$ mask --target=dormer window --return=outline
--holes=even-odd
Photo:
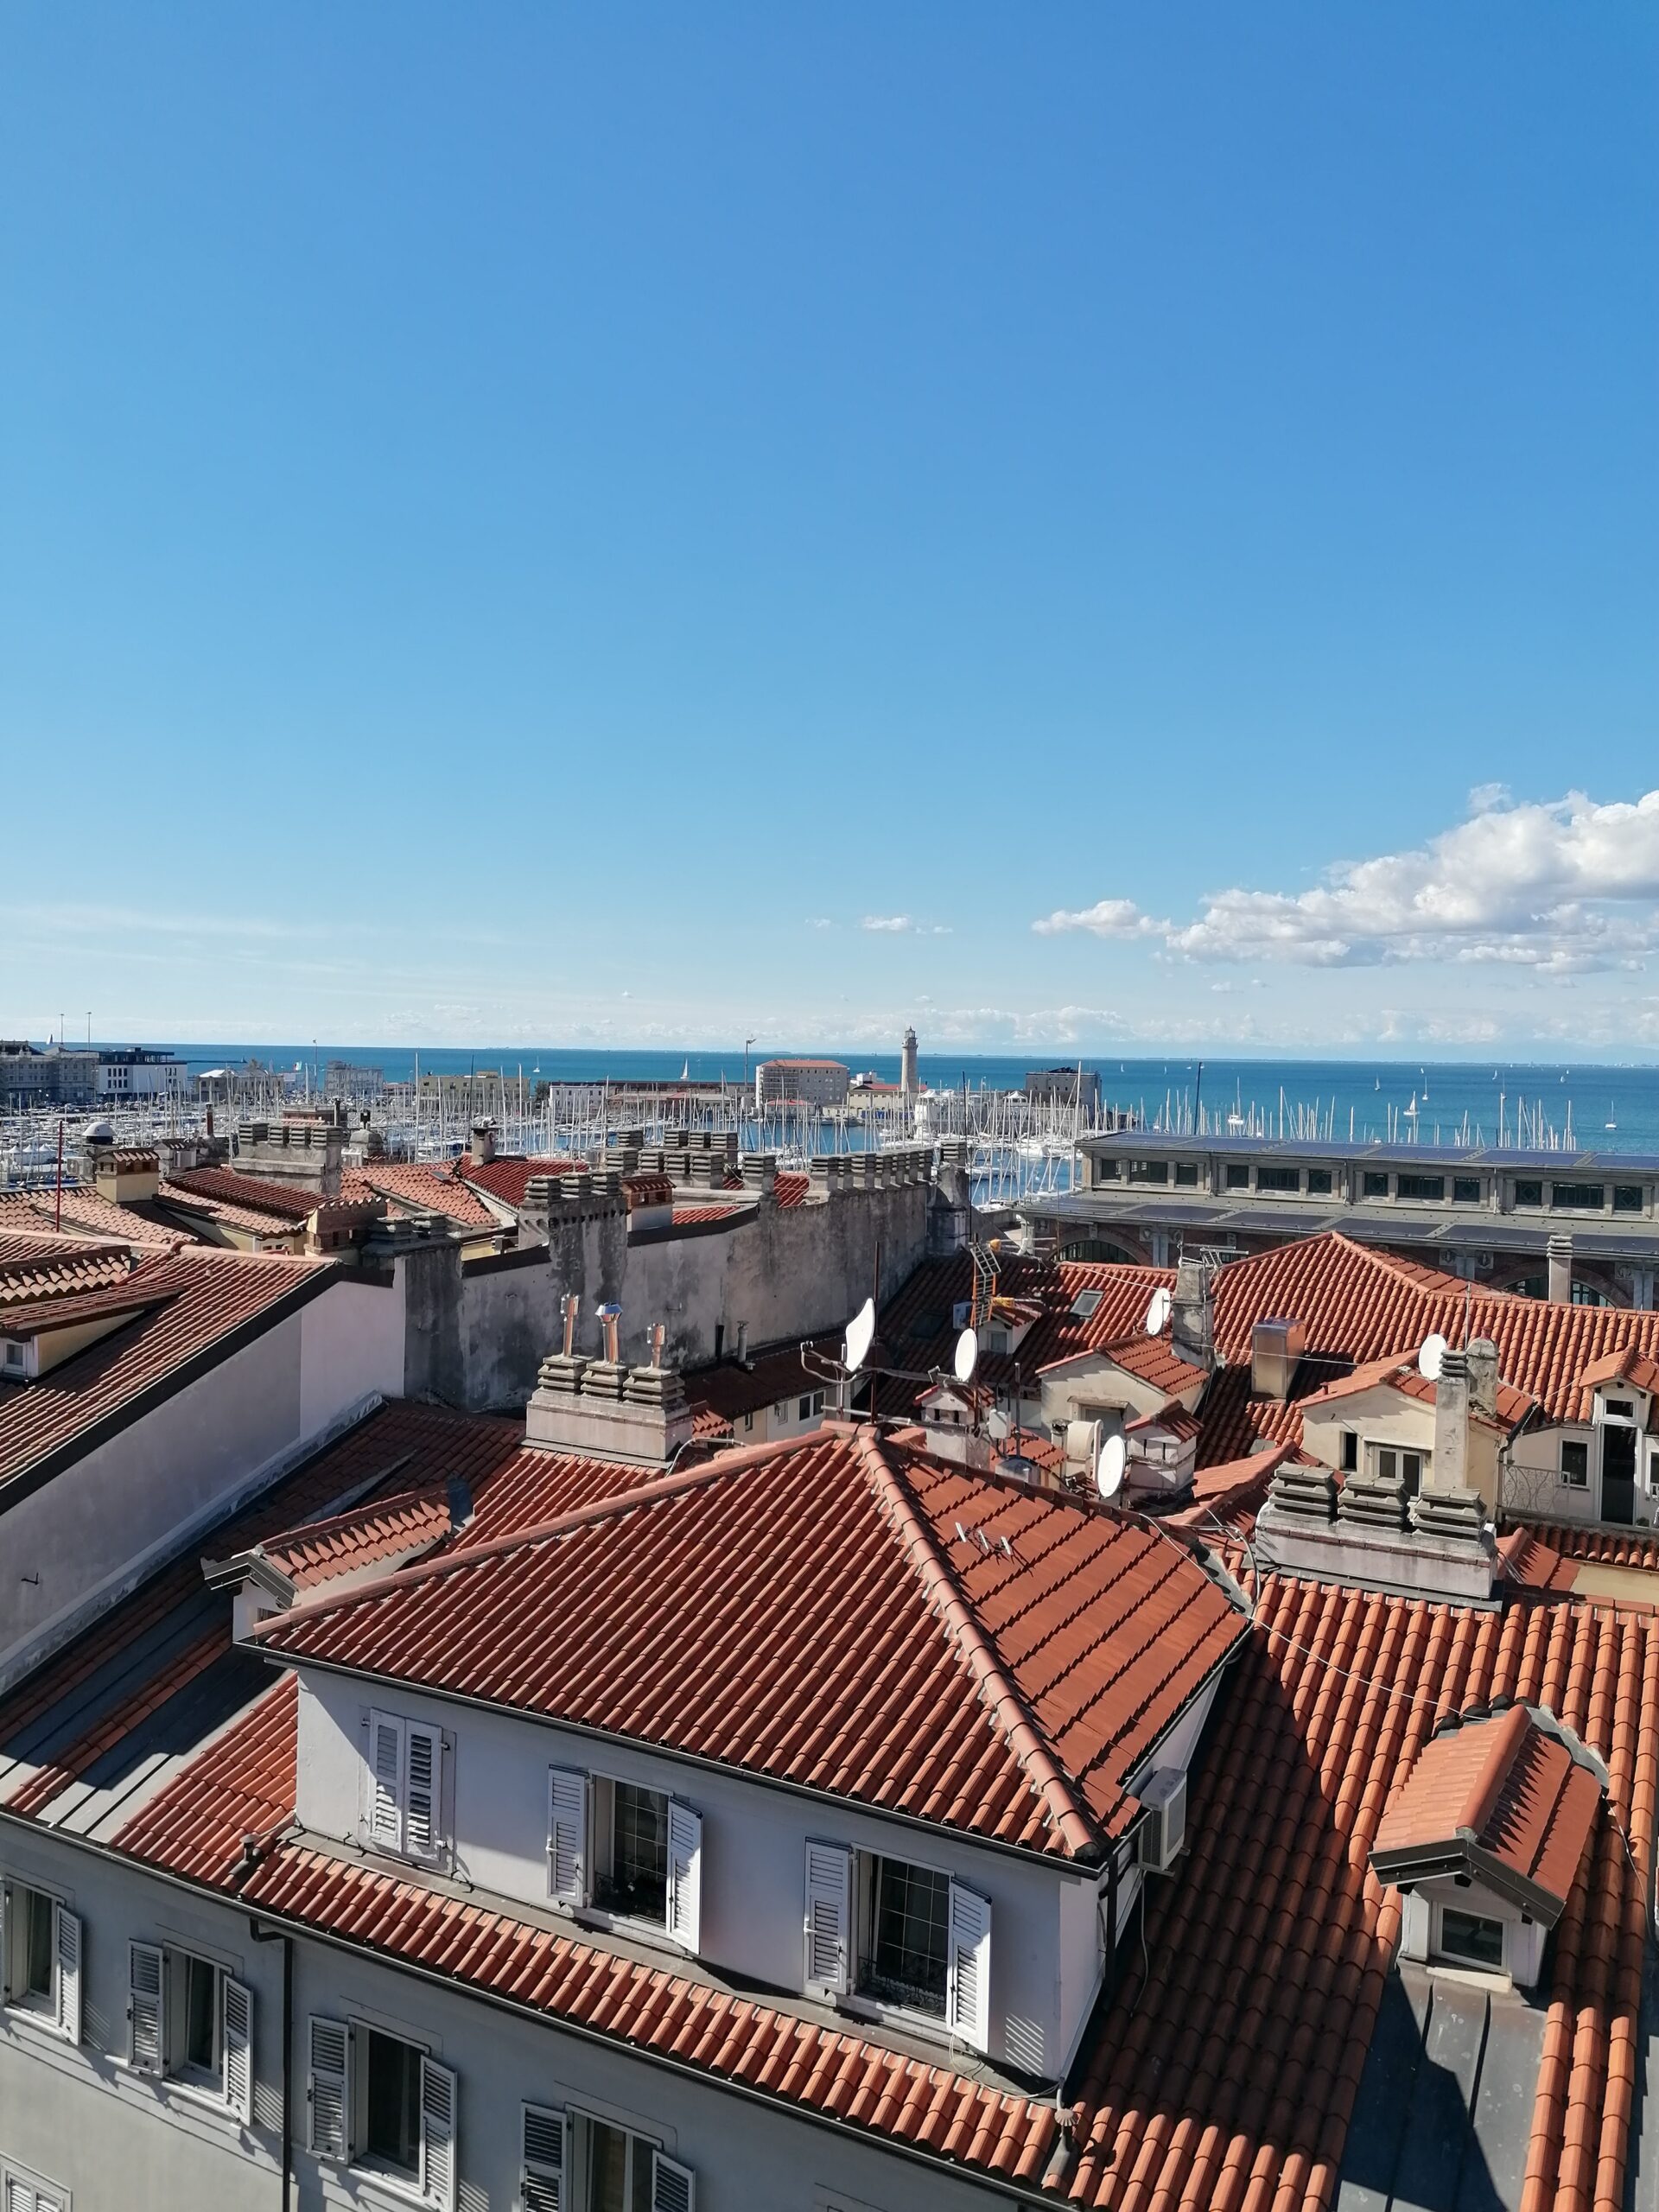
[[[1504,1963],[1504,1923],[1499,1920],[1446,1905],[1437,1909],[1434,1950],[1451,1961],[1501,1972]]]
[[[1633,1401],[1627,1399],[1605,1398],[1602,1402],[1602,1413],[1604,1420],[1635,1425],[1636,1409]]]
[[[590,1911],[632,1926],[658,1932],[690,1953],[699,1948],[702,1825],[701,1815],[683,1802],[647,1786],[556,1767],[549,1773],[548,1892],[555,1903],[575,1913]]]

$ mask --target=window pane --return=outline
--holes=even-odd
[[[1196,1163],[1182,1163],[1177,1162],[1174,1170],[1174,1179],[1176,1185],[1183,1187],[1196,1187],[1198,1181],[1198,1168]]]
[[[1441,1948],[1445,1953],[1484,1966],[1501,1967],[1503,1957],[1503,1928],[1501,1923],[1447,1907],[1442,1913]]]
[[[606,1909],[661,1923],[665,1919],[667,1800],[661,1793],[620,1782],[614,1784],[612,1866],[610,1878],[600,1880],[598,1901]]]
[[[1300,1187],[1300,1170],[1291,1167],[1262,1166],[1257,1169],[1256,1185],[1259,1191],[1288,1192],[1299,1192]]]
[[[1389,1177],[1386,1172],[1365,1171],[1362,1178],[1362,1195],[1367,1198],[1386,1198],[1389,1193]]]
[[[1515,1204],[1518,1206],[1540,1207],[1542,1203],[1542,1180],[1518,1179],[1515,1185]]]
[[[626,2133],[595,2120],[588,2123],[588,2183],[587,2203],[590,2212],[631,2212],[627,2175],[629,2138]]]
[[[1587,1484],[1588,1446],[1583,1441],[1566,1440],[1561,1445],[1560,1471],[1563,1480],[1574,1486],[1584,1486]]]
[[[373,2030],[367,2031],[366,2149],[372,2157],[405,2173],[417,2174],[419,2163],[419,2052],[413,2046]]]
[[[1229,1164],[1225,1170],[1225,1187],[1230,1190],[1249,1188],[1249,1171],[1248,1166]]]
[[[1444,1198],[1445,1179],[1442,1176],[1402,1173],[1398,1179],[1397,1195],[1402,1198],[1440,1200]]]
[[[1640,1213],[1643,1210],[1643,1190],[1641,1185],[1616,1185],[1613,1190],[1612,1206],[1615,1212]]]
[[[1309,1194],[1329,1195],[1332,1192],[1332,1173],[1328,1169],[1311,1168],[1307,1173],[1306,1187]]]
[[[1459,1203],[1479,1203],[1481,1195],[1481,1184],[1478,1177],[1459,1177],[1453,1179],[1453,1199]]]
[[[185,2006],[183,2063],[188,2068],[206,2073],[212,2072],[216,2062],[218,1969],[210,1962],[193,1956],[177,1961],[185,1973]]]
[[[21,1893],[23,1916],[24,1948],[23,1992],[26,1995],[50,1998],[53,1984],[53,1910],[51,1899],[39,1892],[25,1889]]]
[[[1601,1210],[1604,1203],[1604,1186],[1599,1184],[1573,1183],[1555,1183],[1552,1187],[1552,1203],[1556,1208],[1579,1210]]]
[[[889,2001],[937,2013],[943,2009],[945,1991],[949,1881],[944,1875],[894,1860],[877,1859],[874,1863],[873,1948],[863,1980],[868,1993]]]

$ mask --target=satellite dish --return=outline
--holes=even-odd
[[[1107,1439],[1101,1451],[1096,1465],[1095,1477],[1096,1493],[1103,1501],[1109,1502],[1117,1495],[1123,1480],[1127,1455],[1126,1440],[1120,1434],[1115,1434]]]
[[[976,1332],[969,1326],[962,1330],[956,1344],[953,1358],[953,1371],[958,1382],[964,1385],[970,1383],[976,1372],[979,1357],[979,1348]]]
[[[874,1299],[868,1297],[848,1326],[842,1345],[842,1364],[849,1373],[856,1373],[861,1367],[869,1352],[874,1337],[876,1320]]]
[[[1169,1320],[1173,1302],[1171,1292],[1167,1287],[1160,1287],[1154,1293],[1146,1314],[1145,1331],[1148,1337],[1155,1338],[1161,1335]]]
[[[1444,1335],[1435,1332],[1425,1340],[1420,1351],[1417,1363],[1419,1374],[1427,1381],[1437,1382],[1441,1375],[1444,1357],[1448,1348],[1447,1341]]]

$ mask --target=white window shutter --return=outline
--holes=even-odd
[[[397,1717],[373,1711],[370,1718],[370,1751],[368,1777],[368,1840],[390,1851],[400,1853],[404,1847],[403,1788],[404,1768],[404,1725]]]
[[[804,1980],[808,1991],[834,1996],[846,1993],[851,1986],[851,1921],[853,1853],[843,1846],[808,1839],[805,1850]]]
[[[550,1895],[557,1903],[574,1909],[587,1903],[586,1868],[589,1819],[589,1777],[577,1770],[550,1768],[548,1847]]]
[[[4,2212],[40,2212],[41,2201],[32,2185],[16,2177],[8,2177],[6,2181]]]
[[[405,1724],[404,1848],[410,1856],[428,1860],[439,1855],[441,1823],[442,1738],[439,1728],[411,1720]]]
[[[423,2056],[420,2067],[421,2139],[421,2186],[425,2198],[442,2212],[454,2212],[456,2199],[456,2125],[457,2082],[454,2071]]]
[[[351,2143],[351,2031],[345,2023],[313,2016],[308,2022],[308,2063],[307,2095],[309,2115],[308,2144],[313,2154],[342,2161],[349,2156]]]
[[[82,1983],[82,1923],[79,1916],[59,1904],[54,1909],[54,1986],[56,2022],[60,2031],[73,2044],[79,2044],[81,2038]]]
[[[692,1955],[700,1949],[700,1898],[702,1851],[702,1822],[701,1815],[680,1801],[670,1799],[668,1811],[667,1885],[667,1926],[669,1935]]]
[[[565,2183],[570,2166],[566,2116],[562,2112],[526,2105],[524,2108],[519,2212],[570,2212]]]
[[[220,1981],[221,2047],[224,2096],[227,2106],[247,2127],[252,2122],[252,2050],[253,1996],[251,1988],[226,1975]]]
[[[130,1988],[128,2005],[129,2061],[135,2071],[159,2075],[163,2069],[163,1953],[158,1946],[134,1942],[130,1942]]]
[[[652,2212],[695,2212],[695,2177],[691,2170],[666,2157],[661,2151],[652,2151]]]
[[[952,1880],[949,1896],[947,2018],[952,2035],[982,2053],[988,2052],[991,1911],[989,1901],[972,1890]]]

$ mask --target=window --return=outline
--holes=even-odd
[[[1452,1197],[1455,1204],[1478,1204],[1481,1202],[1482,1192],[1481,1181],[1478,1177],[1464,1176],[1452,1179]]]
[[[1375,1467],[1377,1478],[1389,1483],[1402,1482],[1407,1497],[1414,1497],[1420,1490],[1426,1457],[1418,1452],[1402,1451],[1389,1446],[1375,1447]]]
[[[50,1894],[21,1883],[6,1882],[0,1894],[0,2000],[36,2016],[73,2043],[80,2037],[81,1924],[79,1916]]]
[[[369,1753],[365,1776],[364,1840],[377,1848],[425,1864],[440,1865],[447,1854],[442,1824],[442,1732],[434,1726],[374,1710],[368,1716]]]
[[[755,1417],[753,1411],[743,1414],[743,1427],[746,1433],[753,1431]]]
[[[1440,1952],[1446,1956],[1484,1967],[1501,1969],[1503,1960],[1503,1923],[1447,1906],[1440,1909]]]
[[[1581,1440],[1564,1440],[1560,1446],[1560,1480],[1563,1485],[1578,1488],[1588,1488],[1588,1444]]]
[[[337,2021],[313,2016],[308,2022],[308,2063],[306,2084],[308,2144],[313,2154],[403,2181],[441,2212],[454,2212],[458,2087],[455,2075],[413,2043],[365,2023]]]
[[[1332,1192],[1332,1173],[1329,1169],[1319,1168],[1311,1168],[1307,1171],[1306,1189],[1309,1195],[1331,1195]]]
[[[17,1377],[26,1374],[27,1361],[26,1345],[23,1341],[15,1338],[0,1338],[0,1370]]]
[[[246,2126],[252,2121],[253,1993],[216,1962],[185,1950],[134,1942],[129,1944],[128,2061],[134,2071],[172,2078],[223,2101]]]
[[[1605,1205],[1605,1188],[1600,1184],[1558,1182],[1552,1185],[1551,1198],[1553,1206],[1558,1209],[1600,1211]]]
[[[1115,1159],[1096,1158],[1094,1162],[1093,1172],[1093,1180],[1096,1185],[1119,1179],[1119,1162]]]
[[[1521,1179],[1516,1181],[1514,1187],[1514,1202],[1516,1207],[1538,1207],[1542,1205],[1542,1183],[1540,1179]]]
[[[578,2111],[564,2113],[527,2106],[523,2110],[523,2149],[519,2202],[523,2212],[695,2212],[695,2175],[674,2159],[649,2135]]]
[[[68,2212],[70,2199],[68,2192],[58,2184],[45,2181],[35,2173],[7,2164],[3,2169],[3,2212]]]
[[[1131,1160],[1128,1164],[1128,1179],[1131,1184],[1166,1185],[1169,1179],[1169,1164],[1161,1160]]]
[[[1178,1187],[1196,1188],[1198,1181],[1198,1171],[1197,1164],[1192,1162],[1176,1162],[1174,1167],[1174,1183]]]
[[[1257,1171],[1256,1185],[1258,1191],[1278,1192],[1298,1192],[1300,1187],[1300,1171],[1293,1167],[1260,1166]]]
[[[1603,1415],[1605,1419],[1634,1424],[1635,1412],[1633,1401],[1626,1399],[1603,1398]]]
[[[1642,1185],[1614,1185],[1612,1193],[1612,1211],[1616,1213],[1639,1214],[1643,1211],[1643,1192]]]
[[[1359,1437],[1356,1432],[1344,1430],[1341,1433],[1341,1470],[1345,1472],[1357,1471],[1359,1465]]]
[[[647,1787],[565,1769],[550,1769],[548,1859],[550,1897],[573,1912],[589,1907],[660,1929],[684,1949],[694,1953],[699,1945],[702,1826],[701,1815],[683,1802]]]
[[[798,1418],[802,1421],[816,1418],[823,1413],[825,1395],[821,1391],[802,1395],[798,1402]]]
[[[1397,1179],[1396,1192],[1399,1198],[1422,1200],[1443,1200],[1445,1194],[1445,1179],[1443,1176],[1402,1173]]]
[[[1226,1166],[1224,1173],[1224,1184],[1227,1190],[1247,1190],[1249,1185],[1249,1168],[1245,1165],[1230,1163]]]
[[[885,2002],[942,2017],[945,2010],[950,1882],[946,1876],[893,1859],[875,1858],[871,1867],[868,1948],[861,1961],[860,1990]]]
[[[1102,1301],[1103,1293],[1096,1288],[1084,1288],[1077,1293],[1069,1310],[1069,1318],[1080,1320],[1086,1320],[1090,1318]]]
[[[1389,1174],[1382,1171],[1363,1171],[1362,1177],[1362,1195],[1366,1198],[1387,1198],[1389,1194]]]

